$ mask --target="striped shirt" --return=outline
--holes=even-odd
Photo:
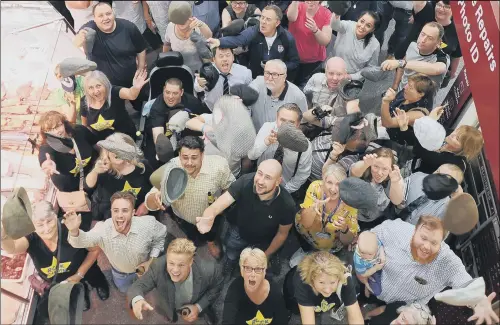
[[[224,190],[228,189],[231,184],[236,180],[232,173],[226,159],[217,155],[205,155],[203,159],[202,165],[198,174],[195,179],[188,174],[188,180],[185,192],[180,198],[172,203],[171,206],[175,215],[192,224],[196,224],[196,217],[201,217],[205,209],[209,206],[208,197],[209,192],[214,196]],[[164,178],[162,181],[161,191],[164,191],[164,184],[166,184],[165,176],[169,174],[170,170],[175,167],[182,167],[178,156],[169,162],[164,171]],[[158,190],[154,187],[146,196],[146,201],[148,195]]]
[[[68,235],[68,241],[74,248],[85,248],[99,246],[105,254],[113,268],[120,272],[127,273],[134,273],[138,265],[146,261],[151,257],[158,257],[163,250],[167,231],[166,226],[159,222],[152,216],[134,217],[131,220],[131,226],[129,232],[125,235],[117,232],[114,227],[113,222],[111,218],[103,222],[98,222],[92,229],[87,232],[80,230],[78,238]]]
[[[467,272],[459,257],[454,253],[446,243],[442,242],[439,253],[431,263],[423,265],[415,261],[412,256],[410,244],[415,230],[415,226],[401,220],[397,219],[386,221],[371,230],[375,233],[384,246],[386,257],[386,263],[382,271],[382,292],[377,298],[389,303],[400,301],[408,303],[414,303],[426,304],[433,296],[449,286],[454,289],[463,288],[473,279]],[[425,280],[425,284],[421,284],[421,280]],[[420,283],[415,279],[420,277]]]

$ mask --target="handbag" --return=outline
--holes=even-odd
[[[79,185],[79,191],[68,192],[64,192],[58,191],[56,195],[58,204],[61,209],[65,212],[71,211],[80,212],[91,212],[91,202],[87,194],[83,189],[84,175],[83,168],[84,168],[79,150],[76,143],[72,137],[73,146],[79,163],[80,180]]]
[[[35,292],[41,296],[44,296],[56,282],[56,280],[58,273],[58,269],[56,269],[56,272],[51,282],[45,280],[37,273],[32,274],[28,278],[31,286]],[[60,259],[61,243],[62,237],[61,230],[61,226],[59,220],[57,221],[58,233],[57,256],[57,262],[58,264]],[[58,268],[58,266],[55,267]]]

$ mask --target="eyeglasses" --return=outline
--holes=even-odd
[[[449,5],[439,3],[435,5],[437,6],[436,7],[440,9],[447,10],[451,10],[451,6]]]
[[[233,1],[232,0],[231,5],[240,7],[244,7],[247,3],[243,1],[241,2],[237,2]]]
[[[284,73],[272,73],[268,71],[264,71],[264,77],[268,77],[267,78],[271,77],[271,79],[276,79],[280,76],[282,76],[286,74]]]
[[[430,325],[433,324],[433,318],[431,314],[429,313],[428,309],[424,308],[426,307],[422,305],[417,303],[413,303],[411,306],[418,310],[422,319],[425,320],[426,324],[426,325]]]
[[[266,268],[262,267],[258,267],[254,268],[249,266],[243,266],[243,268],[245,272],[250,274],[253,270],[255,273],[256,274],[262,274]]]

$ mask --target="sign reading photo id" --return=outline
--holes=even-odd
[[[500,171],[499,146],[500,142],[499,123],[499,77],[500,61],[499,29],[495,19],[494,6],[498,6],[498,1],[451,1],[453,16],[467,73],[467,77],[474,101],[485,142],[486,157],[490,165],[497,193],[500,193]]]

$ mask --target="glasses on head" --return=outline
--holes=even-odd
[[[244,7],[247,3],[243,1],[233,1],[232,0],[231,5],[240,7]]]
[[[245,272],[250,274],[253,270],[255,273],[256,274],[262,274],[264,272],[265,268],[263,267],[258,267],[254,268],[249,266],[245,266],[244,264],[243,268]]]
[[[413,303],[412,306],[419,311],[421,318],[426,321],[426,325],[430,325],[433,324],[433,318],[431,314],[429,313],[427,308],[424,307],[426,306],[417,303]]]
[[[451,6],[449,5],[443,4],[441,3],[437,3],[436,6],[437,8],[445,10],[451,10]]]
[[[280,76],[282,76],[285,74],[283,73],[272,73],[268,71],[264,71],[264,76],[268,78],[270,77],[272,79],[276,79]]]

